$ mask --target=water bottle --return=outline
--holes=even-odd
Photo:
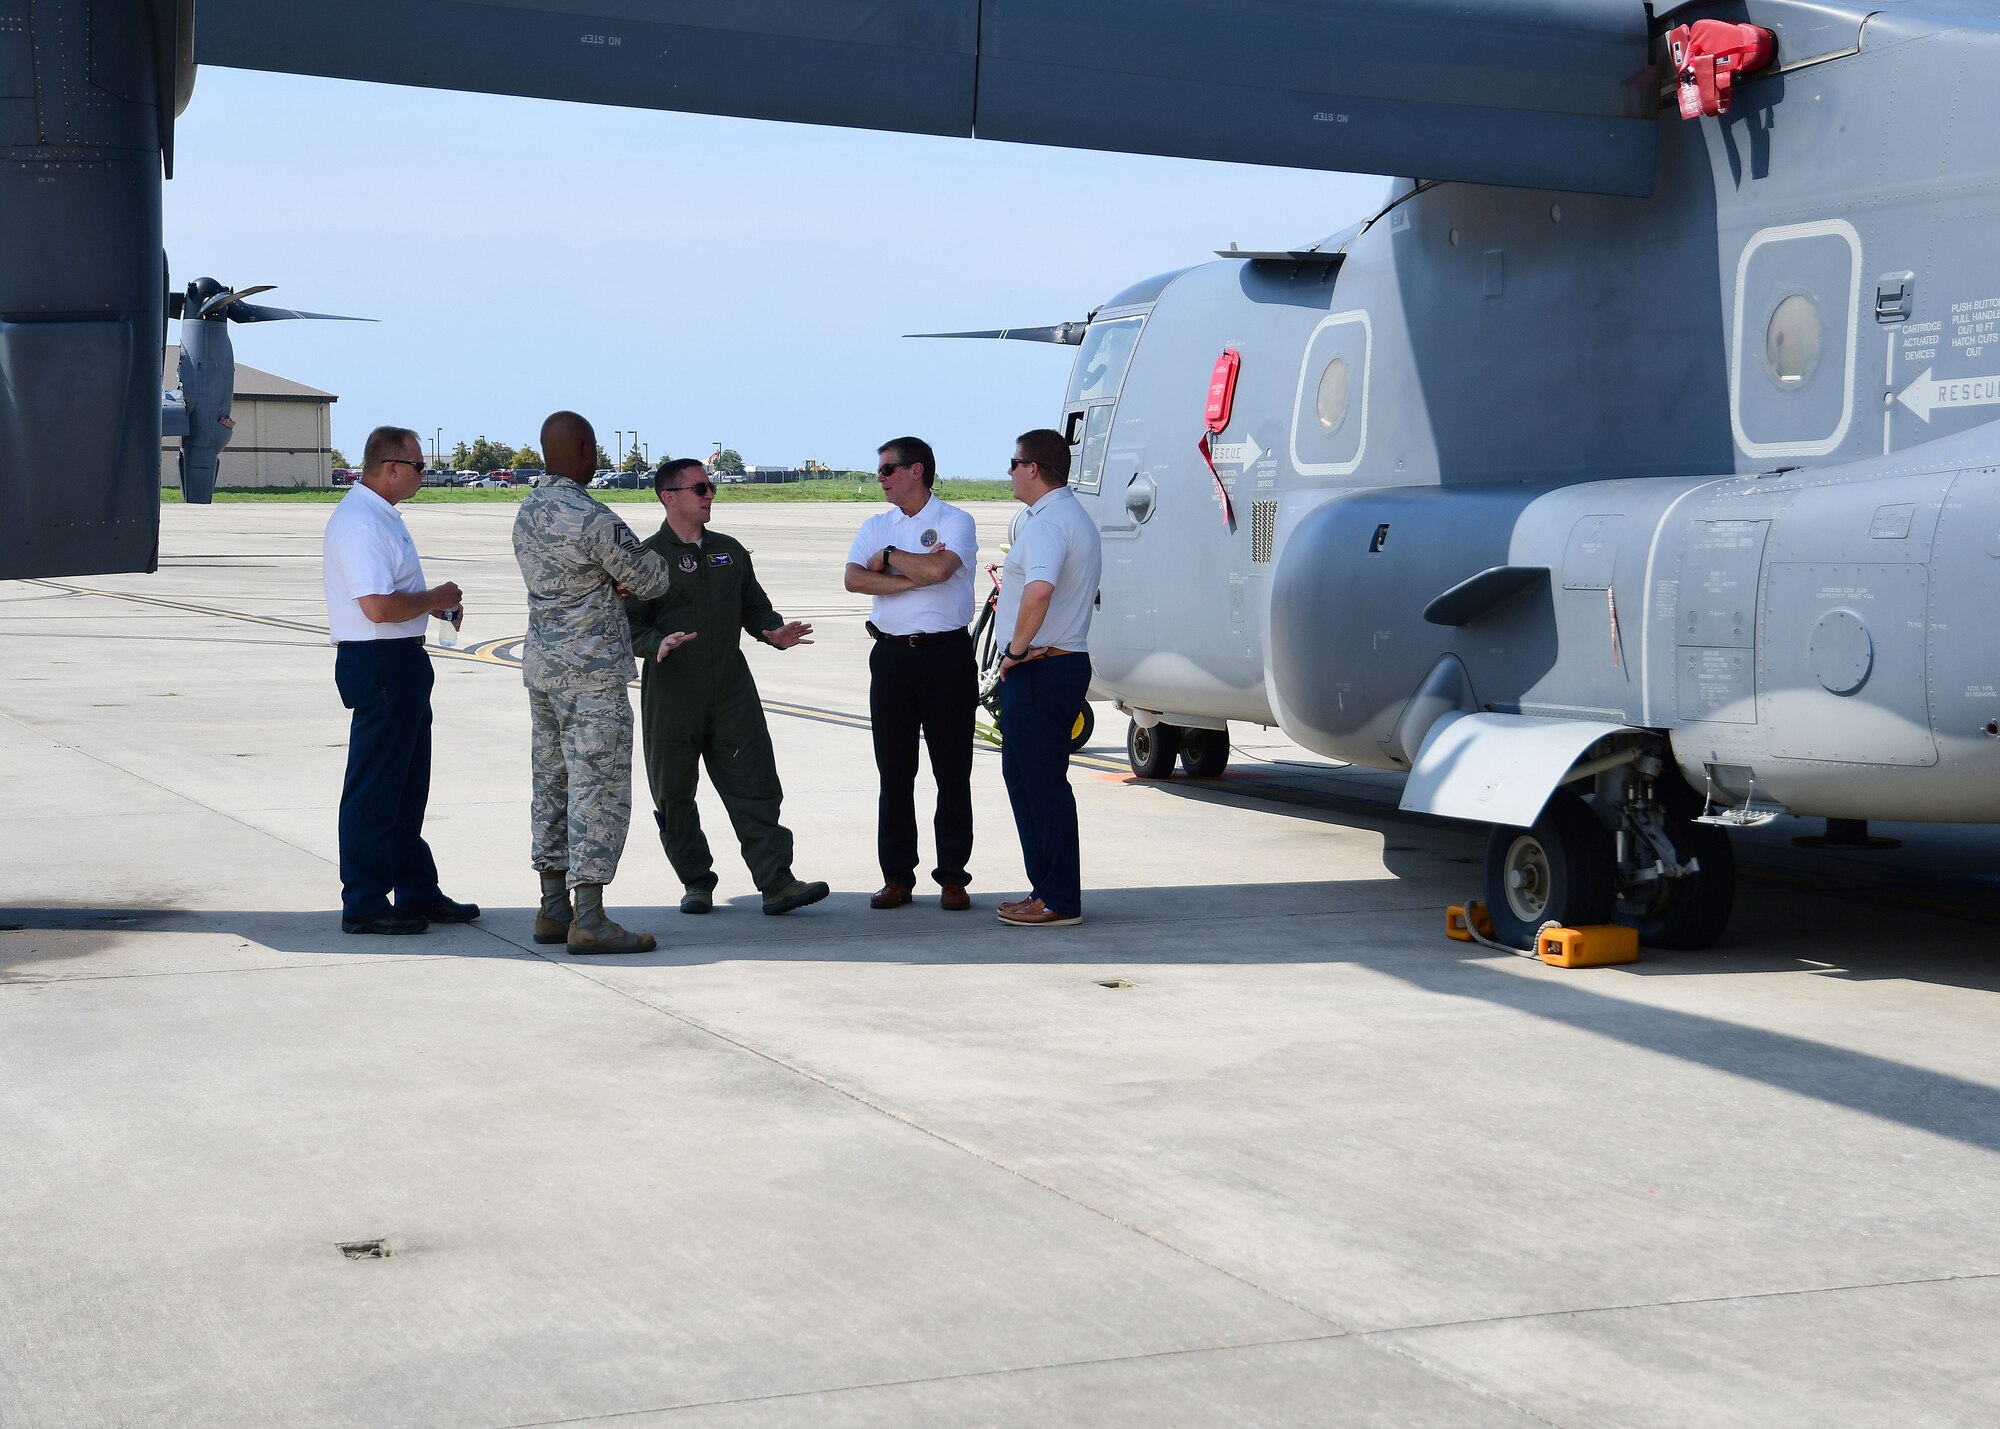
[[[457,623],[462,617],[462,607],[443,612],[439,617],[440,626],[434,642],[441,648],[454,649],[458,646],[458,630]]]

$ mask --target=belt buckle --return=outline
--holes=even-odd
[[[919,648],[921,637],[919,633],[912,633],[907,637],[908,643],[910,648]]]

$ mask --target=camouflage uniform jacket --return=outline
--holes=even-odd
[[[657,554],[644,549],[626,524],[573,480],[561,479],[535,489],[523,500],[513,527],[513,547],[528,592],[529,626],[523,657],[523,684],[534,690],[569,691],[623,687],[634,673],[630,631],[622,601],[613,586],[623,584],[638,596],[665,594],[671,584],[671,566]]]

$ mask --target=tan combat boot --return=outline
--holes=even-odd
[[[642,953],[654,950],[658,944],[650,933],[629,932],[607,916],[602,908],[603,884],[579,884],[574,887],[575,915],[567,930],[567,953],[573,956]]]
[[[533,940],[536,944],[550,945],[567,941],[574,915],[566,884],[567,870],[540,871],[541,899],[533,930]]]

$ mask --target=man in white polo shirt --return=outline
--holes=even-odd
[[[885,883],[869,902],[873,909],[893,909],[911,903],[919,854],[914,791],[920,737],[927,748],[938,795],[934,827],[941,908],[959,912],[970,908],[968,864],[974,837],[970,785],[977,692],[976,660],[967,627],[972,617],[977,536],[973,517],[933,495],[937,461],[930,445],[917,437],[900,437],[878,448],[878,480],[891,508],[864,521],[847,557],[845,589],[873,596],[870,707],[874,749],[881,786],[878,808],[878,858]]]
[[[1081,922],[1080,849],[1075,800],[1067,779],[1072,723],[1087,697],[1091,676],[1087,639],[1101,574],[1101,538],[1096,525],[1069,488],[1070,449],[1063,435],[1039,428],[1019,437],[1009,468],[1014,496],[1028,507],[1006,557],[994,627],[1003,640],[1000,701],[1002,767],[1032,887],[1026,898],[999,905],[1000,921],[1021,927],[1070,926]]]
[[[384,425],[368,436],[361,477],[337,505],[325,529],[323,577],[330,632],[336,647],[335,681],[343,703],[352,713],[348,758],[338,815],[343,931],[350,934],[420,934],[432,922],[468,922],[480,916],[476,905],[452,901],[439,888],[436,865],[422,832],[430,782],[432,669],[423,645],[427,623],[434,614],[458,622],[462,615],[461,589],[451,581],[427,588],[416,549],[395,506],[418,491],[424,474],[421,441],[413,430]]]

